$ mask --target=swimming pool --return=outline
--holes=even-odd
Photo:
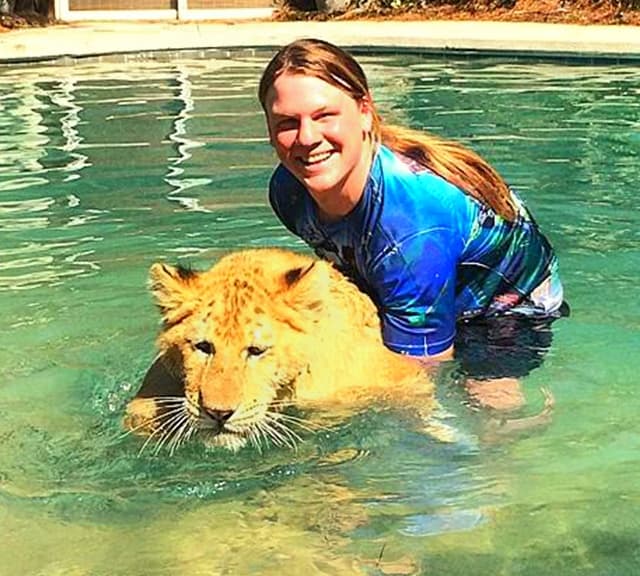
[[[362,57],[384,116],[466,141],[491,160],[522,194],[557,249],[572,316],[554,324],[554,343],[542,366],[522,381],[532,413],[542,405],[541,386],[551,389],[557,400],[552,424],[545,429],[495,444],[477,439],[483,416],[465,409],[460,394],[444,373],[438,391],[463,439],[446,445],[416,434],[403,416],[380,408],[359,414],[332,430],[307,436],[297,450],[243,451],[234,456],[187,444],[172,456],[141,449],[139,439],[121,436],[120,415],[152,358],[158,318],[145,286],[147,270],[154,261],[185,262],[204,268],[230,249],[273,245],[305,249],[277,223],[266,204],[264,189],[275,160],[266,138],[255,90],[267,53],[230,58],[163,57],[0,68],[0,368],[0,510],[2,573],[55,575],[310,574],[631,574],[638,570],[640,444],[637,385],[640,315],[637,293],[640,244],[640,69],[632,67],[374,54]]]

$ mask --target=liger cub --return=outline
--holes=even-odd
[[[196,433],[208,444],[235,450],[249,443],[258,447],[265,443],[293,445],[300,440],[299,430],[306,428],[305,420],[286,412],[291,407],[332,415],[382,400],[398,406],[411,406],[426,420],[435,405],[433,384],[423,363],[390,351],[383,344],[378,314],[372,300],[329,263],[282,249],[255,249],[232,253],[222,258],[208,271],[196,272],[157,263],[150,268],[150,288],[161,311],[163,326],[156,343],[159,353],[135,398],[128,404],[124,423],[130,430],[144,433],[173,448]]]

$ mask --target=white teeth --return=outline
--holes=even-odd
[[[327,152],[319,153],[310,155],[307,159],[303,160],[303,164],[307,165],[319,163],[328,159],[332,154],[332,152]]]

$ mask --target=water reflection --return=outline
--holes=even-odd
[[[169,215],[175,208],[205,213],[238,205],[242,199],[227,191],[224,198],[211,199],[211,191],[230,188],[213,181],[211,174],[248,168],[262,173],[271,166],[258,111],[246,113],[246,104],[252,100],[256,79],[254,62],[210,61],[142,63],[126,73],[114,65],[88,65],[83,68],[45,67],[37,74],[31,67],[21,75],[8,68],[0,77],[0,227],[4,247],[20,251],[38,230],[38,246],[47,255],[26,265],[23,259],[3,262],[0,289],[23,289],[56,283],[64,278],[90,275],[101,269],[101,245],[87,245],[115,232],[130,235],[144,231],[146,219],[139,216],[146,211],[152,215]],[[258,143],[239,166],[236,153],[232,162],[227,143],[252,142]],[[227,178],[245,197],[244,174]],[[186,246],[170,248],[172,252],[196,254],[203,248]],[[231,126],[242,129],[236,140],[222,141]],[[81,246],[79,251],[66,251],[72,246]],[[259,206],[254,199],[244,205]],[[101,234],[86,234],[85,229]]]
[[[189,139],[187,135],[187,122],[195,108],[192,93],[192,87],[187,66],[178,65],[176,80],[178,84],[177,101],[183,104],[174,120],[172,133],[168,136],[170,140],[175,143],[177,154],[175,158],[170,158],[171,163],[165,181],[176,190],[169,195],[169,199],[176,201],[187,209],[199,211],[208,211],[200,206],[197,198],[182,197],[182,193],[192,187],[209,184],[211,180],[207,178],[184,178],[185,169],[180,166],[192,157],[190,149],[203,146],[204,143]]]

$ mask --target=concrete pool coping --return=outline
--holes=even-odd
[[[470,21],[321,21],[289,22],[236,20],[232,21],[148,21],[140,22],[102,21],[63,23],[43,28],[26,28],[0,33],[0,63],[10,64],[47,60],[62,60],[139,52],[215,48],[272,48],[301,37],[320,37],[346,47],[453,53],[507,54],[519,57],[557,58],[612,62],[640,61],[640,26],[619,26]]]

